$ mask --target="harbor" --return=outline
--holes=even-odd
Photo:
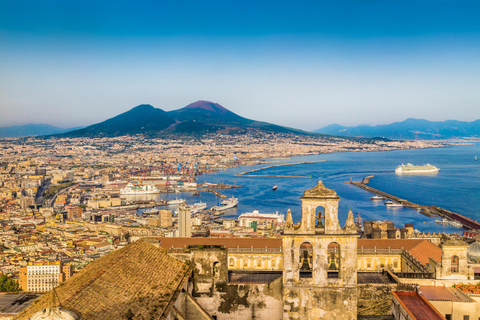
[[[404,207],[411,208],[415,209],[426,216],[433,217],[437,216],[451,221],[455,221],[461,224],[463,228],[470,229],[480,229],[480,223],[474,220],[455,212],[441,208],[437,206],[429,206],[417,204],[382,191],[369,186],[368,185],[371,179],[375,177],[373,175],[365,177],[362,181],[354,181],[350,180],[348,183],[363,189],[387,200],[400,205]]]
[[[260,171],[272,168],[287,166],[301,165],[306,164],[311,164],[316,163],[325,162],[325,160],[321,160],[319,161],[301,162],[273,165],[265,167],[255,169],[244,172],[237,174],[234,175],[237,177],[268,177],[289,178],[298,178],[309,179],[313,177],[311,175],[307,176],[287,175],[252,175],[251,173]]]

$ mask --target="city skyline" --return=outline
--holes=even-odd
[[[348,125],[391,123],[413,117],[434,121],[455,120],[472,121],[480,118],[480,23],[478,19],[480,5],[474,1],[450,2],[422,2],[382,3],[374,1],[346,2],[340,4],[303,2],[292,4],[285,2],[266,3],[244,2],[237,4],[218,1],[169,3],[144,3],[133,6],[126,2],[38,3],[0,1],[0,108],[3,114],[0,126],[45,123],[61,127],[85,126],[105,120],[145,102],[166,111],[179,109],[197,100],[213,101],[244,117],[306,130],[314,130],[333,123]]]

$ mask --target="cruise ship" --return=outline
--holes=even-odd
[[[436,167],[427,163],[428,164],[418,166],[408,163],[405,165],[403,164],[399,166],[395,169],[395,173],[400,174],[416,174],[431,173],[435,173],[439,171],[439,168]]]
[[[214,211],[218,212],[225,211],[225,210],[233,208],[233,207],[237,206],[238,203],[238,199],[232,196],[231,198],[224,200],[217,206],[212,207],[211,210]]]
[[[136,195],[151,194],[155,194],[160,193],[160,190],[153,185],[142,185],[138,183],[134,182],[129,182],[125,188],[120,189],[120,194],[123,195]]]

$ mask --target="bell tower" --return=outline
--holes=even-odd
[[[358,235],[352,213],[350,209],[344,228],[340,226],[338,218],[338,206],[340,198],[335,191],[326,188],[320,180],[316,187],[305,191],[301,198],[302,204],[302,217],[299,225],[293,225],[292,212],[288,211],[282,240],[283,244],[283,256],[284,266],[283,275],[284,297],[284,319],[341,319],[348,320],[357,319],[357,268],[357,241]]]

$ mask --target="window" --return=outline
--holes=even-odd
[[[243,260],[243,267],[246,268],[248,267],[248,260]]]
[[[232,267],[234,266],[234,260],[235,259],[231,258],[229,260],[229,266]]]
[[[276,262],[274,259],[272,262],[271,260],[271,264],[272,268],[275,268],[276,266]]]
[[[450,314],[445,314],[445,316],[446,320],[452,320],[452,315]]]
[[[300,278],[312,278],[312,262],[313,248],[312,244],[308,243],[309,242],[305,242],[300,245],[300,255],[299,260]]]
[[[398,260],[394,260],[393,264],[394,268],[398,268]]]
[[[217,262],[214,262],[213,267],[213,277],[215,278],[219,278],[220,274],[220,264],[217,260]]]
[[[451,272],[454,273],[458,273],[459,271],[459,260],[458,256],[454,255],[451,260]]]
[[[315,224],[315,228],[324,228],[325,224],[325,210],[322,206],[318,207],[319,211],[317,212]]]
[[[469,315],[464,315],[463,318],[463,320],[470,320]]]
[[[340,265],[340,246],[337,242],[333,242],[328,245],[327,252],[327,277],[330,278],[337,278],[339,277]]]
[[[262,265],[262,264],[261,260],[257,260],[257,267],[261,267]]]

